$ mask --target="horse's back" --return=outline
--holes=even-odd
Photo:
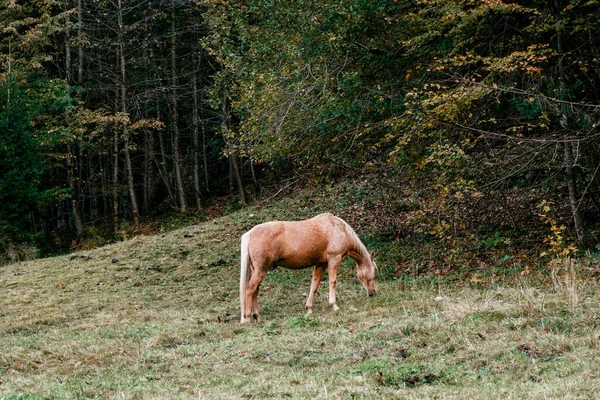
[[[331,255],[345,252],[347,246],[345,234],[342,227],[343,222],[334,216],[326,213],[318,215],[310,219],[301,221],[272,221],[255,226],[250,232],[251,237],[250,244],[250,253],[252,258],[261,258],[267,263],[277,263],[289,268],[303,268],[326,262]]]

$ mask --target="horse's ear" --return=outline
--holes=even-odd
[[[375,252],[373,249],[370,253],[370,257],[372,261],[374,260]]]

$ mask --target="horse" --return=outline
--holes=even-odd
[[[259,321],[258,302],[259,286],[269,270],[278,266],[294,270],[314,267],[309,295],[305,305],[308,314],[312,313],[314,295],[327,268],[329,279],[329,304],[334,311],[338,310],[335,293],[337,272],[342,260],[348,256],[356,261],[358,278],[362,283],[369,297],[376,296],[374,251],[370,254],[353,229],[344,220],[329,213],[324,213],[304,221],[273,221],[257,225],[242,235],[241,242],[240,293],[241,317],[241,324],[249,323],[252,319]]]

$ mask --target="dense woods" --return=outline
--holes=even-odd
[[[600,111],[600,4],[597,0],[507,1],[493,0],[343,1],[43,0],[34,1],[0,0],[0,251],[4,253],[16,243],[30,243],[46,254],[66,250],[93,236],[113,237],[151,217],[172,213],[199,214],[213,197],[235,192],[241,205],[253,200],[257,180],[294,173],[320,181],[370,170],[383,177],[371,191],[396,194],[388,203],[390,212],[411,211],[408,223],[425,224],[422,233],[443,238],[453,236],[470,221],[493,230],[504,223],[511,231],[527,233],[528,228],[510,209],[526,206],[528,217],[549,224],[557,252],[597,246],[600,205],[600,141],[598,126]],[[476,204],[489,216],[473,215]]]

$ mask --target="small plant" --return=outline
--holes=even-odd
[[[475,246],[476,249],[479,250],[483,249],[486,250],[493,248],[503,249],[507,247],[511,242],[510,238],[505,237],[500,234],[500,232],[495,232],[493,236],[488,237],[483,240],[479,241]]]
[[[556,258],[569,257],[577,253],[578,249],[574,244],[568,242],[566,236],[567,236],[566,227],[564,224],[558,224],[556,220],[549,215],[551,208],[550,203],[544,200],[539,204],[540,212],[538,215],[544,223],[550,226],[551,234],[544,239],[544,243],[548,244],[549,248],[541,253],[540,256],[543,257],[550,255]]]
[[[235,198],[236,199],[231,200],[227,205],[224,213],[225,215],[229,215],[241,209],[242,205],[239,199]]]
[[[550,266],[553,288],[560,292],[565,292],[571,311],[575,311],[579,301],[579,290],[576,275],[575,261],[572,257],[577,253],[578,249],[574,244],[567,242],[566,226],[562,224],[559,225],[556,220],[548,215],[551,209],[550,204],[546,201],[542,201],[539,206],[542,211],[538,214],[544,223],[550,226],[551,234],[544,239],[544,243],[549,245],[548,249],[540,254],[541,257],[551,256],[552,257],[548,264]],[[561,277],[561,272],[565,274]]]
[[[554,289],[561,292],[564,292],[567,298],[569,306],[571,311],[575,311],[577,306],[579,303],[579,288],[576,274],[575,261],[570,257],[566,257],[562,258],[562,265],[557,268],[552,268],[552,280]],[[564,271],[564,276],[562,278],[557,274],[560,270]]]

